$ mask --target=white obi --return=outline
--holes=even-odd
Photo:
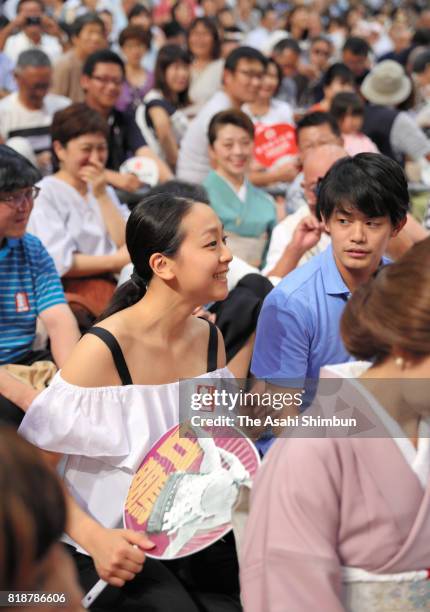
[[[407,612],[424,611],[430,609],[430,570],[413,571],[395,574],[374,574],[358,568],[342,567],[342,574],[343,590],[342,599],[346,612]]]

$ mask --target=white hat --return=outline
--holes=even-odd
[[[371,103],[389,106],[394,106],[406,100],[411,92],[412,86],[411,82],[398,62],[391,60],[386,60],[377,64],[366,77],[363,82],[361,88],[362,95]]]

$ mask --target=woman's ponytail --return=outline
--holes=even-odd
[[[97,320],[97,323],[120,311],[133,305],[143,298],[146,292],[146,286],[143,282],[138,284],[132,275],[130,279],[118,287],[112,297],[108,305]]]

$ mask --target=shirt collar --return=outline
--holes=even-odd
[[[349,289],[346,285],[340,273],[336,264],[332,248],[330,244],[321,256],[322,260],[321,267],[323,283],[327,294],[332,295],[344,295],[349,297],[351,293]]]
[[[332,245],[329,245],[326,250],[322,253],[321,257],[322,261],[321,266],[323,283],[327,294],[332,295],[345,295],[348,299],[351,295],[351,292],[345,283],[336,264],[333,252]],[[383,255],[378,270],[392,261]]]
[[[244,180],[240,188],[238,189],[229,181],[225,178],[215,171],[218,177],[227,184],[234,193],[235,193],[243,202],[246,198],[248,186],[248,182],[246,178]],[[243,196],[245,197],[240,197]]]
[[[18,244],[19,240],[19,239],[6,238],[5,244],[0,248],[0,260],[5,258],[11,250],[12,249]]]

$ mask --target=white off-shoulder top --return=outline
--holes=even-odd
[[[176,382],[162,385],[131,385],[89,388],[76,386],[65,381],[59,371],[50,386],[39,395],[30,406],[19,429],[19,433],[33,444],[45,450],[61,453],[66,456],[62,468],[64,481],[79,505],[92,517],[106,527],[119,527],[122,521],[122,510],[133,475],[146,455],[157,440],[169,429],[179,423],[180,383]],[[195,386],[201,378],[204,385],[208,379],[215,381],[234,377],[229,369],[225,367],[203,374],[188,383]],[[68,537],[64,535],[63,540],[73,545],[81,552],[86,552]]]

